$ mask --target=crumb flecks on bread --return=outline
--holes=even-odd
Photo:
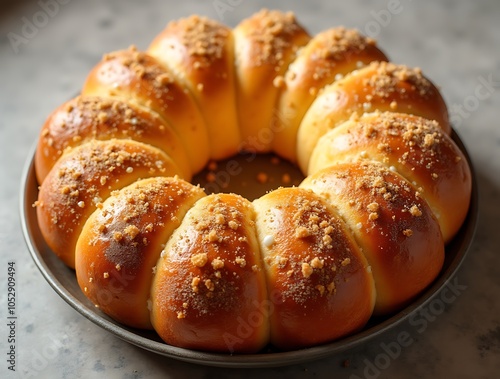
[[[154,177],[138,181],[115,192],[90,217],[83,228],[75,249],[75,267],[79,285],[87,287],[87,296],[105,312],[115,319],[127,325],[139,328],[151,328],[150,313],[146,306],[149,298],[151,285],[156,269],[159,246],[166,243],[171,234],[180,224],[185,214],[194,203],[205,195],[201,189],[177,177]],[[104,282],[103,276],[111,279]],[[195,261],[200,265],[202,259]]]
[[[235,48],[233,32],[229,27],[210,19],[196,15],[170,22],[167,26],[154,40],[148,48],[148,53],[152,55],[173,73],[178,81],[182,82],[191,91],[204,118],[207,131],[210,150],[210,158],[218,160],[227,158],[237,153],[241,139],[239,123],[236,109],[236,83],[234,65]]]
[[[471,173],[464,155],[449,136],[437,122],[420,117],[396,112],[365,113],[362,117],[344,123],[326,133],[318,142],[312,154],[308,172],[312,174],[335,163],[361,160],[365,161],[374,160],[383,164],[388,168],[399,173],[415,187],[418,194],[426,200],[439,222],[444,241],[448,243],[458,231],[469,207],[471,184]]]
[[[275,107],[280,88],[273,84],[282,77],[300,49],[309,42],[310,37],[306,30],[301,26],[291,12],[285,13],[271,10],[263,10],[240,22],[233,31],[235,39],[235,66],[237,81],[237,110],[242,139],[240,148],[258,152],[267,152],[271,151],[274,135],[278,133],[279,127],[276,120],[280,116]]]
[[[87,96],[78,96],[62,105],[52,113],[43,126],[36,151],[36,165],[37,179],[41,184],[52,167],[64,152],[90,140],[131,139],[154,146],[167,153],[176,163],[182,171],[182,177],[187,180],[191,179],[192,171],[188,158],[179,136],[169,124],[155,113],[136,104],[119,99]]]
[[[347,29],[343,27],[337,27],[319,33],[312,38],[306,46],[299,51],[296,58],[290,65],[284,78],[284,84],[281,88],[281,92],[278,98],[277,107],[276,128],[280,131],[276,134],[273,144],[273,150],[280,155],[293,162],[297,161],[296,147],[297,143],[297,131],[307,110],[324,87],[342,78],[349,73],[374,61],[386,61],[387,57],[376,45],[374,40],[364,36],[354,29]]]
[[[201,199],[188,212],[182,224],[174,233],[168,242],[160,259],[152,288],[152,321],[156,331],[166,340],[178,346],[197,349],[208,349],[214,351],[228,351],[228,341],[234,339],[242,340],[234,347],[243,352],[257,352],[268,342],[269,334],[266,305],[267,294],[263,271],[258,269],[261,265],[261,259],[254,227],[255,211],[249,201],[237,195],[231,194],[215,194]],[[247,320],[253,317],[252,326],[245,336],[240,335],[241,320]]]
[[[102,312],[130,327],[152,329],[169,345],[197,350],[233,353],[261,353],[267,345],[283,350],[311,347],[357,333],[373,315],[388,315],[405,307],[435,279],[443,264],[445,244],[453,239],[467,215],[471,191],[471,172],[464,155],[451,139],[446,105],[436,86],[419,69],[391,63],[373,40],[352,29],[337,27],[311,36],[292,13],[265,9],[240,22],[234,29],[208,18],[195,15],[169,23],[144,53],[135,47],[107,54],[90,72],[80,95],[57,108],[47,119],[41,130],[34,164],[41,191],[35,204],[40,229],[49,247],[75,272],[81,290]],[[237,194],[209,194],[187,181],[208,165],[207,183],[215,183],[218,161],[239,153],[273,152],[278,155],[267,163],[275,166],[283,159],[296,163],[307,177],[299,186],[286,172],[276,183],[297,186],[273,190],[251,202]],[[264,165],[254,175],[255,186],[273,181]]]
[[[303,172],[308,172],[309,159],[319,139],[326,133],[354,116],[360,116],[365,113],[379,111],[395,111],[419,116],[432,120],[436,120],[443,130],[449,134],[450,128],[446,104],[438,90],[428,79],[423,76],[420,70],[385,62],[373,62],[367,66],[354,71],[337,81],[325,87],[321,94],[315,99],[302,120],[297,135],[297,157],[298,163]]]

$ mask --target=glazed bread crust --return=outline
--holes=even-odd
[[[374,312],[378,314],[387,314],[401,308],[414,298],[424,288],[428,286],[440,271],[444,260],[444,244],[439,225],[427,203],[409,182],[396,173],[378,163],[372,162],[354,162],[331,166],[306,178],[300,187],[313,190],[335,206],[349,227],[358,245],[362,250],[372,268],[377,294]]]
[[[165,66],[172,70],[178,80],[188,88],[193,95],[206,123],[210,149],[210,158],[216,160],[225,159],[237,153],[240,141],[240,131],[236,109],[236,87],[234,61],[234,40],[232,29],[210,19],[194,15],[186,18],[170,22],[167,26],[154,40],[148,49],[148,53],[155,57]]]
[[[90,300],[103,311],[121,323],[137,328],[151,329],[149,300],[151,284],[155,273],[155,268],[158,258],[158,247],[165,244],[173,232],[180,224],[186,213],[196,201],[205,195],[201,189],[175,177],[155,177],[140,180],[114,193],[89,217],[82,230],[76,246],[75,259],[75,267],[79,285]]]
[[[42,183],[53,166],[65,151],[92,140],[128,139],[144,143],[158,148],[163,151],[175,161],[181,172],[181,176],[189,181],[192,174],[190,163],[180,138],[170,125],[155,113],[147,108],[128,102],[117,99],[86,96],[78,96],[57,108],[47,119],[41,131],[35,157],[35,164],[38,182]]]
[[[354,71],[338,81],[324,88],[323,92],[316,99],[308,110],[301,123],[298,132],[297,154],[299,167],[306,173],[310,157],[314,148],[320,137],[328,131],[348,120],[353,114],[361,116],[364,112],[383,111],[388,111],[413,114],[432,120],[436,120],[446,133],[450,133],[450,128],[446,104],[438,90],[422,73],[420,69],[386,62],[372,62],[369,66]]]
[[[117,140],[99,141],[95,140],[71,150],[60,158],[40,187],[39,195],[37,203],[37,215],[41,231],[48,245],[69,267],[74,268],[74,257],[76,244],[82,229],[89,216],[96,210],[100,203],[110,196],[113,191],[124,187],[142,178],[158,176],[172,176],[180,171],[173,160],[162,151],[149,145],[130,140]]]
[[[270,152],[275,132],[277,115],[275,108],[280,86],[289,64],[294,60],[299,49],[308,43],[310,36],[298,22],[292,12],[283,13],[278,11],[262,10],[241,22],[233,31],[235,39],[235,65],[237,80],[237,110],[242,139],[240,148],[258,152]]]
[[[270,316],[272,345],[284,349],[299,348],[322,343],[350,334],[364,326],[372,314],[375,300],[375,289],[370,266],[342,220],[335,211],[322,197],[301,188],[281,188],[253,201],[257,212],[257,228],[267,281],[268,298],[273,300],[273,311]]]
[[[276,133],[273,143],[273,150],[279,155],[293,162],[297,161],[296,153],[297,145],[297,131],[306,112],[324,87],[342,78],[349,73],[374,61],[386,61],[387,57],[376,45],[374,40],[361,35],[357,30],[338,27],[318,33],[298,53],[296,58],[290,65],[280,84],[280,92],[276,108]]]
[[[325,134],[318,142],[313,152],[309,166],[309,173],[314,173],[335,163],[360,160],[380,162],[390,169],[399,173],[413,185],[430,206],[440,226],[444,241],[448,243],[458,231],[469,209],[472,181],[470,169],[465,157],[453,141],[436,122],[416,116],[394,112],[368,113],[344,123]]]
[[[269,327],[266,305],[267,295],[259,248],[255,231],[255,212],[250,202],[240,196],[232,194],[218,194],[206,197],[197,202],[188,213],[180,227],[176,230],[163,251],[157,267],[152,290],[152,322],[159,335],[167,342],[182,347],[215,351],[257,352],[267,344],[269,337]],[[248,322],[252,325],[244,334],[241,326]]]
[[[75,269],[77,281],[84,294],[103,312],[128,327],[154,329],[165,342],[178,347],[214,352],[245,353],[263,352],[270,345],[282,351],[310,347],[348,336],[362,329],[373,316],[388,316],[414,301],[436,278],[444,265],[445,247],[459,231],[469,210],[473,176],[465,156],[452,140],[446,105],[436,86],[418,69],[389,62],[373,40],[352,29],[332,28],[311,37],[292,14],[265,9],[240,22],[234,29],[206,17],[192,16],[169,23],[144,53],[133,47],[106,55],[89,73],[80,95],[52,111],[41,129],[34,166],[40,186],[36,209],[40,230],[49,248],[68,266]],[[297,164],[307,177],[298,187],[276,189],[252,201],[234,193],[206,195],[202,189],[187,182],[210,162],[248,151],[253,153],[270,152]]]
[[[174,78],[174,74],[164,67],[154,58],[146,53],[138,51],[134,48],[107,54],[101,62],[97,64],[89,74],[82,90],[82,96],[98,96],[124,99],[151,109],[172,126],[179,136],[190,159],[192,171],[197,172],[205,166],[210,154],[210,147],[208,133],[205,121],[189,90]]]

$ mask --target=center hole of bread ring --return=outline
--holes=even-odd
[[[219,161],[212,161],[199,173],[193,177],[192,184],[198,184],[203,188],[207,194],[218,193],[236,193],[252,201],[260,197],[270,191],[280,187],[285,187],[298,186],[304,178],[302,172],[292,163],[273,154],[257,154],[250,152],[242,152],[228,159]]]

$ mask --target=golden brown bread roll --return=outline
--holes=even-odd
[[[174,75],[150,55],[132,48],[107,54],[101,62],[95,66],[89,74],[82,90],[82,95],[89,95],[124,99],[151,109],[167,121],[172,126],[179,136],[190,159],[192,171],[197,172],[205,166],[209,158],[210,148],[207,129],[204,119],[187,87],[176,81]]]
[[[176,177],[156,177],[138,181],[111,195],[90,217],[83,228],[77,243],[75,257],[75,267],[79,285],[90,300],[106,313],[121,323],[138,328],[151,328],[150,313],[147,304],[159,252],[172,233],[180,224],[185,214],[204,194],[202,190]]]
[[[178,136],[171,126],[156,114],[141,106],[114,98],[105,98],[86,96],[78,96],[57,108],[47,119],[41,131],[35,157],[38,183],[42,183],[49,171],[66,149],[80,145],[90,140],[129,139],[154,146],[165,152],[173,159],[180,170],[181,177],[189,181],[192,174],[189,160]]]
[[[259,152],[267,152],[271,150],[275,127],[274,122],[276,118],[275,105],[279,91],[280,83],[290,63],[295,57],[298,50],[310,40],[310,36],[296,20],[294,14],[290,12],[284,13],[277,11],[264,9],[241,22],[233,31],[235,42],[235,65],[237,81],[237,110],[241,134],[241,148]]]
[[[194,16],[170,24],[155,39],[146,53],[131,49],[110,54],[91,71],[80,95],[53,111],[41,131],[34,164],[41,189],[36,204],[40,230],[50,248],[75,271],[80,288],[98,308],[127,327],[153,328],[165,342],[179,347],[218,352],[245,353],[262,351],[269,344],[281,350],[309,347],[350,335],[363,327],[372,315],[389,315],[407,305],[437,277],[443,264],[445,243],[450,242],[466,218],[471,194],[471,172],[465,157],[449,136],[450,128],[446,106],[436,87],[417,69],[385,62],[386,58],[373,41],[352,30],[340,28],[325,31],[312,39],[291,13],[264,10],[241,22],[234,30],[206,18]],[[245,148],[257,153],[271,151],[298,164],[308,176],[298,188],[277,189],[251,202],[236,194],[205,195],[203,190],[186,182],[212,159],[224,158]]]
[[[445,103],[436,87],[426,78],[422,75],[421,70],[385,62],[374,62],[369,65],[347,75],[342,79],[328,86],[324,90],[315,100],[302,120],[298,132],[297,154],[299,167],[306,173],[311,154],[319,138],[329,130],[348,120],[354,114],[361,115],[366,112],[381,111],[394,111],[416,115],[437,121],[446,132],[450,132],[447,109]]]
[[[295,60],[291,63],[281,84],[281,91],[276,109],[276,133],[273,142],[273,150],[279,155],[291,161],[296,163],[297,132],[303,117],[322,88],[347,74],[368,64],[373,61],[387,61],[386,57],[377,47],[374,40],[361,35],[357,30],[339,27],[326,30],[314,36],[305,47],[299,51]]]
[[[371,316],[374,307],[375,293],[372,274],[365,257],[352,238],[346,226],[334,210],[321,197],[301,188],[281,188],[253,201],[257,214],[256,224],[267,282],[268,297],[272,302],[272,310],[270,314],[271,336],[270,340],[273,345],[285,350],[320,344],[349,334],[363,327]]]
[[[444,260],[444,242],[437,222],[432,212],[420,193],[406,180],[396,173],[378,163],[372,162],[354,162],[330,166],[308,177],[301,183],[300,187],[313,190],[332,204],[348,225],[358,245],[366,257],[372,269],[376,290],[376,302],[374,312],[378,314],[388,314],[404,306],[431,283],[440,271]]]
[[[193,16],[175,21],[170,22],[165,29],[157,36],[148,49],[148,53],[155,57],[174,72],[177,78],[188,87],[196,100],[204,117],[206,122],[211,152],[211,158],[217,160],[227,158],[237,153],[240,142],[240,132],[236,111],[234,61],[234,42],[232,30],[228,27],[205,17]]]
[[[167,244],[158,263],[151,293],[152,309],[151,318],[154,328],[166,342],[178,346],[211,351],[257,352],[268,343],[269,331],[266,285],[261,263],[260,251],[255,232],[255,211],[249,201],[237,195],[231,194],[215,194],[201,199],[188,212],[180,227],[176,230]]]
[[[308,172],[311,174],[338,162],[358,160],[374,160],[399,173],[415,186],[430,206],[440,226],[444,241],[448,243],[458,231],[469,208],[471,185],[471,172],[464,155],[452,140],[436,122],[416,116],[392,112],[377,113],[364,114],[361,118],[354,118],[329,131],[319,140],[312,154]]]
[[[37,214],[39,226],[47,244],[68,266],[74,268],[74,255],[76,243],[85,222],[99,205],[103,201],[110,195],[113,190],[119,189],[136,181],[140,178],[159,176],[173,176],[179,173],[179,169],[169,156],[157,148],[133,140],[109,140],[105,141],[92,141],[73,149],[59,159],[41,185],[37,204]]]

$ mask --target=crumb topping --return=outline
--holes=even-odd
[[[213,243],[214,242],[218,242],[220,241],[216,231],[217,230],[213,229],[208,233],[208,241]]]
[[[223,268],[224,266],[224,262],[223,260],[219,258],[214,258],[216,259],[212,260],[211,264],[214,270],[218,270]]]
[[[391,249],[391,245],[403,242],[402,236],[410,237],[418,231],[428,230],[431,212],[426,202],[420,197],[419,192],[410,182],[380,163],[362,161],[358,162],[338,165],[338,170],[332,170],[323,178],[319,177],[313,181],[319,193],[331,197],[336,196],[335,203],[341,205],[341,212],[350,215],[344,219],[351,225],[352,229],[359,239],[375,239],[380,245],[380,249]],[[344,188],[336,193],[332,193],[331,188]]]
[[[149,176],[166,174],[168,163],[161,152],[151,147],[147,151],[141,143],[121,140],[111,140],[107,141],[93,141],[73,150],[67,155],[59,160],[51,173],[51,178],[45,181],[46,185],[41,187],[41,196],[44,200],[44,211],[51,219],[53,224],[65,233],[70,233],[74,230],[78,230],[82,224],[84,215],[98,208],[100,201],[105,196],[128,175],[133,174],[126,168],[131,167],[140,169],[144,174]],[[113,182],[103,181],[101,177],[113,178]],[[133,234],[135,230],[131,229],[126,232],[127,235]]]
[[[339,62],[343,62],[351,56],[359,54],[371,46],[375,46],[376,43],[374,39],[365,36],[355,29],[348,29],[344,27],[337,27],[322,32],[316,35],[311,42],[311,51],[308,59],[314,62],[314,69],[311,76],[314,81],[321,82],[327,79],[339,80],[344,76],[337,69]],[[295,79],[296,73],[292,70],[287,71],[287,79],[292,81]],[[309,53],[306,48],[303,53]]]
[[[351,262],[350,258],[344,258],[346,259],[342,260],[341,264],[342,266],[346,266],[350,264]]]
[[[276,71],[279,72],[285,63],[286,55],[290,49],[297,50],[297,46],[294,45],[294,40],[301,35],[306,35],[305,31],[298,23],[295,16],[292,12],[283,13],[279,11],[263,9],[248,19],[242,21],[241,25],[245,27],[248,31],[246,31],[247,36],[256,46],[254,58],[257,66],[266,65],[272,65],[276,66]]]
[[[43,127],[40,138],[47,156],[54,162],[61,156],[66,149],[73,147],[87,140],[94,139],[104,140],[118,138],[140,140],[154,136],[162,138],[166,136],[167,129],[159,117],[143,110],[127,102],[114,98],[105,98],[90,96],[79,96],[58,109],[55,113]]]
[[[411,237],[413,235],[413,231],[410,229],[405,229],[404,231],[403,229],[403,234],[407,237]]]
[[[208,260],[208,256],[207,253],[201,253],[199,254],[193,255],[191,258],[191,262],[194,266],[199,267],[204,267]]]
[[[420,68],[412,68],[402,65],[398,65],[387,62],[372,62],[369,66],[369,72],[375,72],[369,78],[363,79],[362,84],[366,87],[370,87],[372,94],[381,98],[389,97],[391,94],[397,92],[403,98],[408,97],[408,87],[426,99],[430,96],[432,89],[432,85],[422,74]]]
[[[309,301],[336,294],[336,281],[341,280],[347,273],[357,269],[360,264],[353,253],[356,248],[347,236],[347,229],[342,222],[322,200],[311,192],[298,188],[289,188],[282,191],[288,191],[288,195],[280,194],[280,202],[265,211],[266,234],[263,243],[269,236],[273,236],[272,241],[276,247],[266,252],[264,261],[271,271],[276,273],[281,296],[299,304],[305,304]],[[290,225],[286,228],[293,228],[295,234],[291,236],[281,230],[279,225]]]
[[[422,212],[417,205],[413,205],[410,209],[410,214],[413,216],[418,217],[422,216]]]
[[[301,226],[297,228],[295,234],[296,238],[305,238],[309,236],[309,231],[306,227],[302,226]]]
[[[97,212],[92,224],[93,230],[93,237],[88,243],[98,247],[117,271],[125,270],[129,272],[136,269],[146,257],[150,241],[157,240],[162,234],[167,222],[173,227],[180,224],[181,216],[186,203],[191,203],[202,196],[202,190],[176,177],[156,177],[143,181],[137,182],[118,191],[114,191]],[[193,265],[200,266],[204,265],[203,255],[193,257],[191,261]],[[157,267],[153,267],[154,274]]]
[[[313,269],[322,269],[324,265],[324,260],[320,259],[317,257],[316,257],[311,260],[310,265]]]
[[[425,170],[432,180],[436,180],[443,169],[447,169],[451,165],[461,163],[457,158],[457,150],[450,139],[436,121],[408,115],[390,112],[375,112],[374,114],[366,115],[357,120],[350,130],[350,138],[357,143],[365,143],[370,147],[372,139],[378,141],[377,147],[378,153],[382,154],[383,163],[393,162],[401,167],[405,167],[409,170]],[[359,157],[368,158],[367,152],[361,152]],[[397,171],[397,167],[392,166],[391,169]]]
[[[131,240],[135,238],[140,232],[139,228],[137,226],[133,225],[128,225],[124,230],[124,234]]]
[[[323,45],[316,52],[318,57],[325,60],[340,60],[345,59],[345,54],[349,52],[358,52],[364,50],[369,46],[374,46],[376,42],[374,39],[364,36],[355,29],[348,29],[344,27],[336,27],[318,34],[316,38],[322,41]]]
[[[235,262],[237,264],[241,267],[242,267],[242,268],[246,266],[246,259],[243,257],[236,257]]]
[[[308,278],[312,275],[313,271],[313,269],[309,263],[305,262],[303,263],[302,264],[302,269],[301,271],[304,278]]]
[[[237,195],[231,194],[217,194],[203,198],[186,215],[187,221],[176,231],[167,244],[163,258],[174,261],[176,269],[171,274],[172,286],[178,289],[169,294],[176,305],[172,309],[175,313],[180,312],[187,318],[194,314],[201,315],[213,314],[222,309],[231,309],[241,304],[241,292],[257,275],[261,275],[254,249],[255,238],[252,234],[253,222],[253,209],[250,202]],[[158,264],[168,271],[169,263]],[[187,266],[182,262],[188,262]]]
[[[198,69],[209,66],[215,61],[223,58],[225,50],[230,34],[229,28],[209,18],[196,15],[190,17],[170,22],[167,26],[166,30],[172,35],[179,39],[181,45],[187,49],[187,54],[196,58],[195,68]]]

